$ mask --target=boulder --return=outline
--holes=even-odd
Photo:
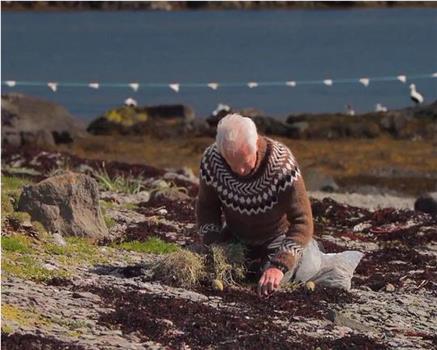
[[[145,106],[141,107],[133,106],[123,106],[115,109],[111,109],[95,120],[90,123],[87,129],[90,133],[97,135],[151,135],[164,138],[179,136],[193,131],[194,128],[202,129],[202,127],[195,123],[195,116],[194,112],[190,107],[183,105],[164,105],[160,106]]]
[[[307,190],[312,191],[317,191],[334,192],[338,190],[339,188],[333,177],[324,173],[318,169],[309,169],[305,171],[303,176]]]
[[[259,132],[265,135],[271,135],[288,137],[293,133],[294,129],[284,122],[275,118],[266,116],[256,116],[251,118],[255,123]]]
[[[63,236],[71,236],[88,237],[94,240],[98,240],[104,238],[108,235],[108,230],[105,224],[99,205],[99,193],[97,181],[87,175],[68,172],[64,174],[48,178],[35,185],[25,186],[18,202],[18,207],[20,211],[24,211],[30,214],[33,220],[41,222],[48,231],[54,233],[58,233]]]
[[[51,146],[61,143],[70,143],[77,137],[85,133],[82,125],[72,117],[72,116],[63,106],[37,98],[16,93],[2,95],[1,107],[2,113],[2,145],[8,145],[19,146],[29,144],[40,146]]]
[[[309,123],[305,121],[300,121],[302,122],[295,122],[288,124],[288,133],[290,138],[294,138],[299,139],[304,138],[309,127]]]
[[[381,118],[380,123],[380,124],[383,129],[383,130],[387,131],[396,137],[398,137],[402,134],[402,130],[404,129],[407,124],[409,118],[411,121],[411,117],[407,117],[407,116],[401,113],[394,111],[390,112],[388,112],[384,113],[384,117]]]
[[[422,195],[418,198],[417,199],[414,204],[414,209],[417,211],[428,213],[432,215],[437,215],[437,192],[430,192],[432,193],[427,193],[423,195]]]

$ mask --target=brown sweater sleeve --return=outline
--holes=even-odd
[[[282,244],[278,251],[272,260],[272,264],[285,267],[289,270],[293,268],[300,256],[302,251],[312,238],[313,234],[313,220],[311,206],[302,176],[299,176],[293,184],[293,186],[284,194],[289,196],[289,201],[287,213],[287,217],[290,223],[290,227]]]
[[[198,229],[204,244],[211,244],[220,239],[220,233],[222,228],[221,215],[221,204],[217,194],[214,188],[206,184],[201,178],[200,183],[199,192],[196,203],[196,220]]]

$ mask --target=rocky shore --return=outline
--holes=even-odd
[[[318,286],[312,291],[300,285],[289,285],[270,298],[260,300],[256,295],[254,282],[249,280],[226,286],[223,291],[213,289],[207,281],[182,288],[156,278],[154,267],[175,251],[186,251],[199,240],[195,227],[194,202],[197,191],[197,177],[185,169],[164,170],[152,166],[90,160],[57,152],[43,151],[33,148],[25,152],[21,149],[5,149],[3,154],[2,197],[2,346],[8,349],[114,349],[206,349],[252,349],[261,346],[268,349],[392,349],[431,348],[437,345],[436,332],[437,216],[407,209],[386,208],[368,209],[339,203],[331,199],[311,199],[315,223],[315,235],[329,253],[351,249],[362,251],[366,255],[357,267],[350,293]],[[69,236],[67,226],[61,225],[58,232],[47,232],[47,228],[35,220],[33,208],[28,214],[19,211],[26,207],[22,201],[32,201],[38,193],[40,200],[56,203],[56,192],[45,190],[50,182],[63,199],[62,203],[73,208],[83,201],[101,211],[106,229],[103,237],[92,232],[84,232],[85,237]],[[49,211],[43,214],[72,225],[71,215]],[[98,192],[84,193],[80,188],[88,188],[88,181],[96,184]],[[81,211],[75,220],[82,221],[84,215],[91,221],[93,216]]]
[[[194,109],[185,105],[137,106],[122,106],[104,112],[87,125],[77,120],[63,107],[52,102],[16,93],[2,95],[2,148],[26,147],[30,149],[34,147],[65,152],[78,157],[110,161],[114,160],[137,164],[148,163],[161,168],[188,167],[197,173],[201,154],[213,140],[217,123],[228,112],[238,112],[253,119],[260,133],[278,139],[289,147],[297,158],[304,173],[307,186],[311,191],[346,193],[351,192],[363,195],[387,195],[412,198],[437,189],[437,159],[436,155],[437,115],[437,103],[410,108],[352,116],[341,114],[307,114],[291,115],[285,120],[276,119],[254,109],[233,110],[230,106],[221,105],[206,118],[196,117]],[[412,208],[411,203],[401,206]]]

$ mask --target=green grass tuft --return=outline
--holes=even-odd
[[[115,248],[145,253],[162,254],[166,254],[178,251],[181,248],[176,244],[172,243],[168,243],[156,237],[152,237],[143,242],[139,241],[132,241],[115,244],[113,245]]]
[[[116,221],[111,217],[107,215],[104,215],[103,217],[106,225],[108,229],[110,229],[116,225]]]
[[[16,235],[18,236],[13,236],[9,237],[5,236],[1,238],[1,242],[2,250],[5,251],[12,252],[16,252],[24,254],[29,253],[32,251],[31,245],[29,240],[28,237],[20,235]]]
[[[12,213],[14,209],[14,205],[17,203],[23,187],[31,182],[30,180],[18,177],[2,175],[1,178],[1,204],[2,214],[3,218],[6,214]]]
[[[23,326],[28,326],[30,325],[39,327],[43,326],[50,326],[52,322],[51,323],[50,319],[36,311],[34,308],[28,309],[23,308],[15,305],[9,304],[2,304],[2,320],[7,322],[12,321],[17,324]],[[8,327],[12,331],[11,325],[5,325],[2,323],[2,332],[4,326]]]
[[[14,192],[21,191],[22,188],[26,185],[32,182],[28,179],[12,176],[1,175],[2,183],[2,192]]]
[[[44,282],[56,277],[66,278],[70,275],[66,272],[58,269],[54,270],[50,270],[41,266],[41,263],[34,257],[29,255],[23,256],[11,252],[7,254],[2,254],[2,274],[9,275],[13,275],[17,277],[29,280],[40,282]]]
[[[134,178],[130,176],[121,176],[121,175],[113,177],[110,176],[105,168],[103,168],[93,174],[95,176],[101,188],[108,191],[126,193],[131,194],[135,194],[141,191],[143,188],[142,181],[141,183],[142,176],[139,176],[138,179]]]

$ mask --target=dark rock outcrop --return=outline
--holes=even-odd
[[[240,110],[234,110],[228,106],[224,105],[219,105],[218,107],[206,120],[211,129],[214,130],[213,134],[215,134],[215,129],[221,119],[230,113],[237,113],[245,117],[251,118],[257,126],[257,130],[261,133],[265,135],[273,135],[287,137],[292,137],[298,133],[295,126],[291,126],[284,122],[278,119],[265,115],[265,113],[256,109],[248,108]]]
[[[21,146],[27,144],[41,146],[51,146],[61,143],[70,143],[77,137],[84,133],[84,128],[72,116],[65,108],[55,103],[42,100],[37,98],[16,93],[2,95],[1,107],[2,111],[2,145],[8,145]]]
[[[200,128],[195,121],[195,116],[194,112],[190,107],[183,105],[163,105],[161,106],[147,106],[141,107],[129,106],[125,106],[107,111],[104,115],[91,122],[87,130],[91,133],[97,135],[152,135],[158,137],[173,137],[182,135],[193,131],[193,129]]]
[[[433,215],[437,215],[437,192],[430,192],[432,193],[427,193],[421,196],[415,201],[414,208],[417,211],[428,213]]]
[[[29,213],[33,220],[41,222],[47,230],[53,233],[57,232],[63,236],[72,236],[89,237],[95,240],[102,239],[108,235],[108,230],[105,224],[99,205],[99,192],[97,182],[92,178],[86,175],[69,172],[67,174],[51,177],[44,180],[37,184],[24,187],[23,191],[18,202],[18,209]]]
[[[424,106],[394,110],[386,112],[374,112],[353,116],[338,113],[326,114],[306,114],[290,115],[285,122],[299,131],[288,136],[292,137],[314,139],[364,138],[375,138],[383,135],[399,139],[407,139],[418,138],[431,139],[437,135],[437,101],[432,104]]]

